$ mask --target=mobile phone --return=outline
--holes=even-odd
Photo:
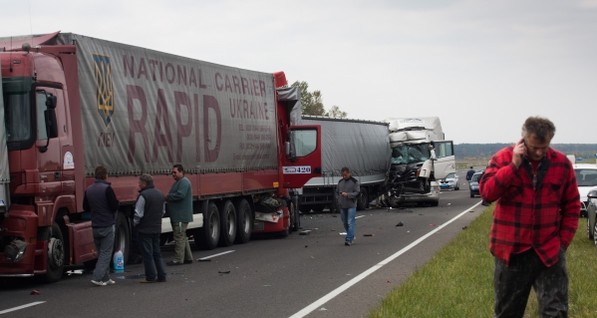
[[[525,140],[523,139],[525,138],[522,138],[519,143],[520,144],[521,142],[524,146],[524,156],[527,156],[528,147]]]

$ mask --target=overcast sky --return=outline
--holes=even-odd
[[[215,63],[266,72],[284,70],[290,82],[306,80],[311,91],[320,89],[326,109],[336,104],[352,118],[382,121],[389,117],[439,116],[446,136],[458,143],[514,142],[518,140],[522,123],[529,116],[540,115],[554,120],[557,130],[553,143],[597,143],[597,0],[510,0],[490,1],[468,0],[376,0],[356,1],[348,0],[259,1],[150,0],[54,1],[30,0],[16,1],[0,0],[0,36],[48,33],[60,30],[140,46]]]

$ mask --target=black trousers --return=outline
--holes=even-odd
[[[512,255],[509,266],[495,257],[494,287],[495,297],[494,317],[499,318],[523,317],[531,288],[535,290],[538,301],[539,317],[567,317],[568,307],[568,276],[566,268],[565,250],[561,250],[559,262],[550,267],[546,267],[541,261],[533,249],[520,254]]]

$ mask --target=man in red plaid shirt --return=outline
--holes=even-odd
[[[572,164],[565,155],[549,147],[551,141],[555,133],[555,126],[550,120],[540,117],[528,117],[522,128],[522,138],[517,144],[498,151],[491,159],[480,182],[480,192],[483,199],[490,202],[497,201],[494,211],[490,237],[490,250],[495,258],[494,287],[495,297],[494,317],[523,317],[531,287],[535,289],[539,305],[539,313],[541,317],[567,317],[568,307],[568,278],[565,253],[573,238],[578,225],[578,220],[580,213],[580,202],[578,189]]]

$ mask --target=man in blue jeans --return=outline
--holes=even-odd
[[[351,174],[349,167],[343,167],[341,170],[342,178],[339,182],[337,188],[338,204],[342,221],[346,232],[345,245],[350,246],[353,244],[355,229],[356,205],[357,199],[360,193],[360,188],[359,183]]]

